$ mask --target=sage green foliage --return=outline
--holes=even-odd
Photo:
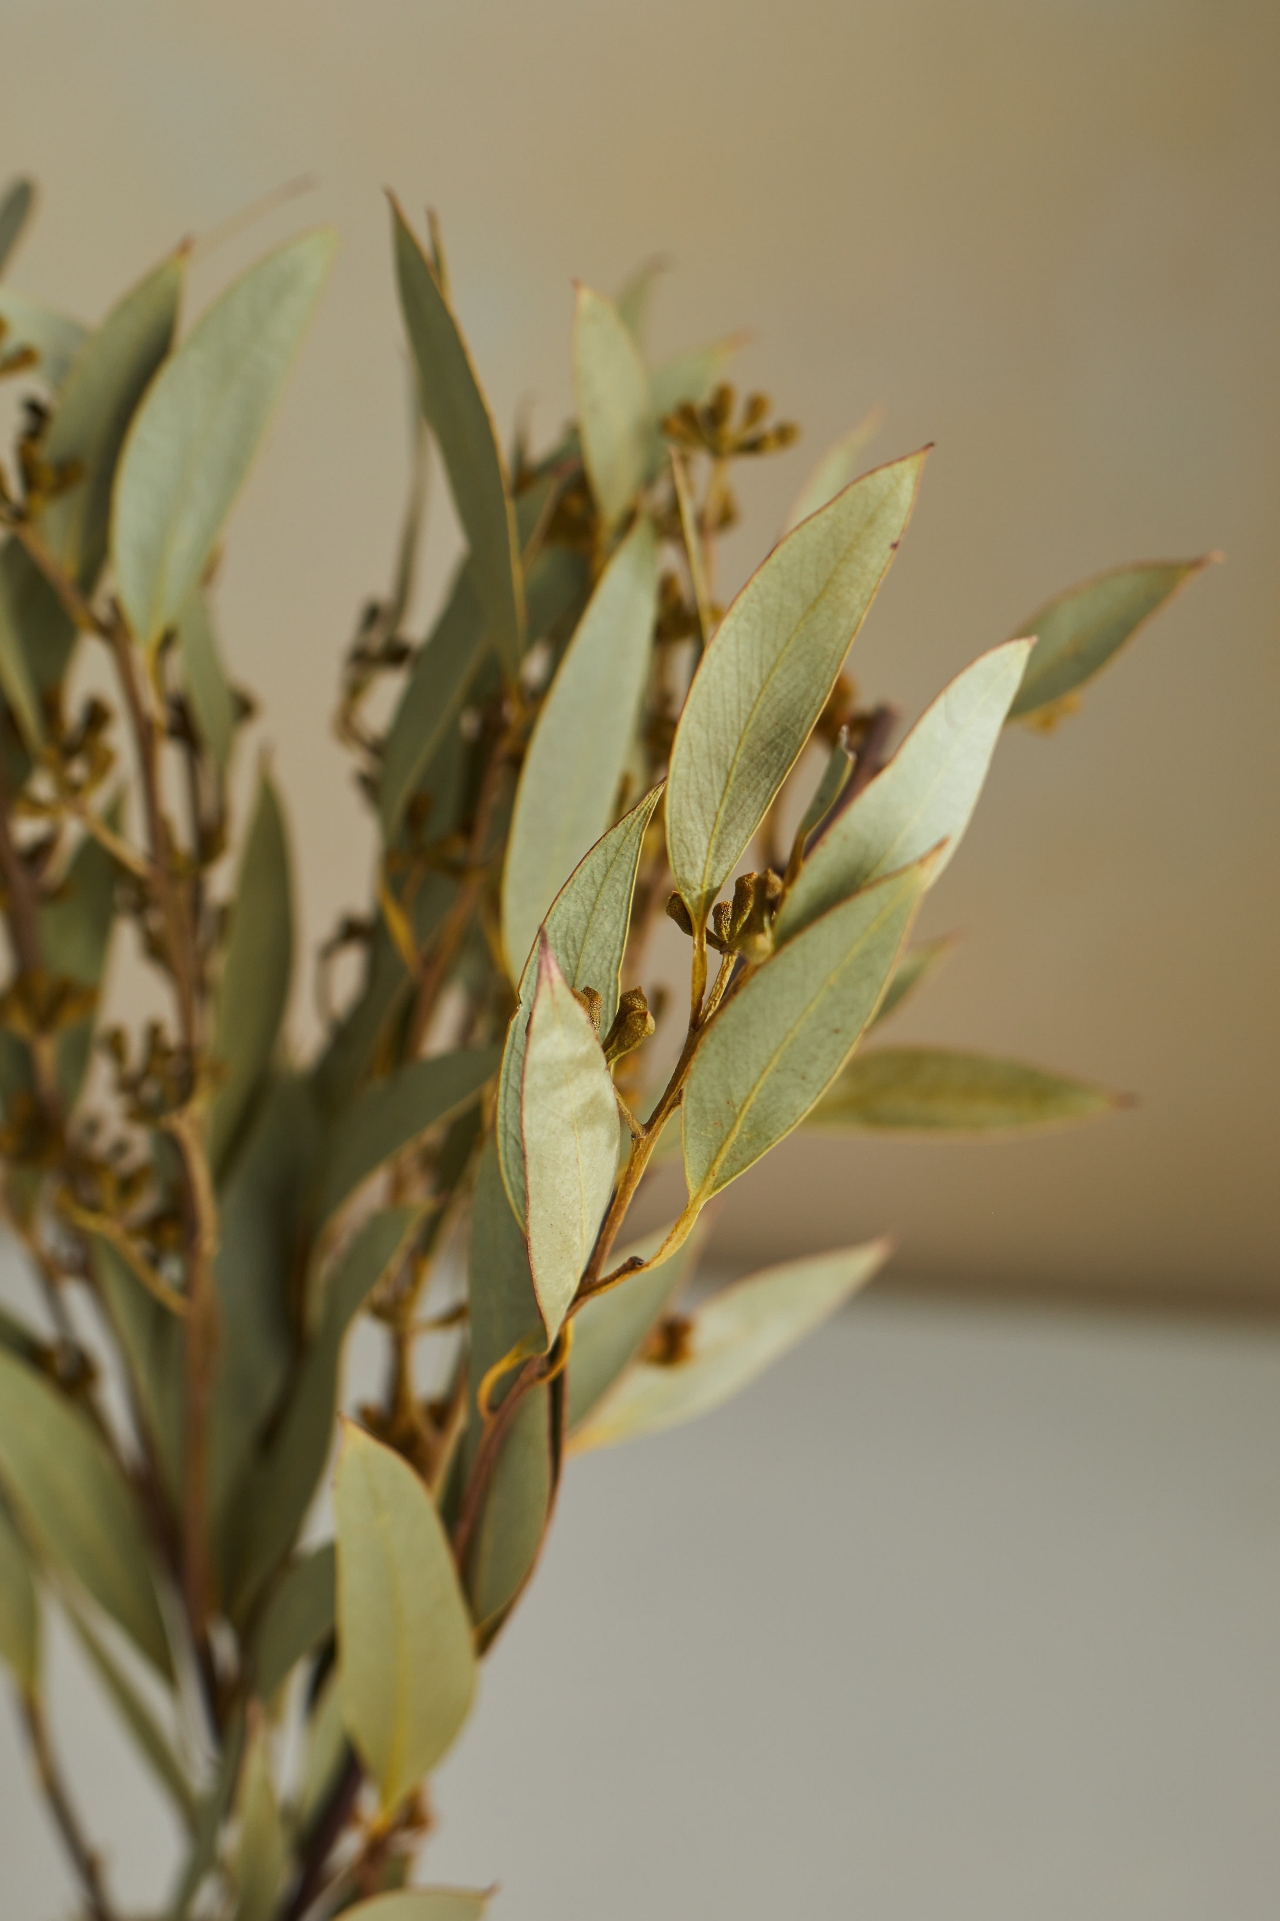
[[[954,677],[894,752],[841,668],[909,524],[924,453],[861,471],[878,412],[834,444],[799,491],[783,536],[722,612],[716,541],[735,520],[738,464],[784,449],[796,430],[723,382],[737,336],[651,363],[652,265],[612,299],[580,286],[565,355],[575,416],[544,449],[498,428],[465,338],[435,219],[424,245],[393,202],[392,254],[414,386],[410,465],[388,590],[362,609],[343,667],[336,717],[376,834],[375,874],[318,958],[319,1046],[302,1052],[288,801],[244,739],[254,708],[227,677],[214,574],[235,506],[315,310],[336,243],[317,232],[280,246],[188,319],[185,245],[133,276],[93,328],[0,285],[0,362],[29,430],[0,470],[0,909],[10,970],[0,986],[0,1199],[43,1297],[43,1319],[0,1302],[0,1647],[81,1880],[85,1911],[117,1921],[47,1734],[40,1646],[47,1604],[66,1613],[101,1690],[187,1836],[166,1921],[476,1921],[485,1892],[409,1886],[428,1810],[419,1786],[465,1725],[482,1659],[519,1603],[545,1549],[567,1456],[674,1426],[716,1407],[841,1308],[886,1260],[884,1239],[789,1260],[682,1306],[717,1196],[795,1128],[990,1136],[1103,1114],[1116,1097],[1058,1073],[946,1048],[885,1044],[880,1028],[923,988],[949,943],[910,944],[914,915],[959,848],[1008,721],[1048,725],[1203,560],[1123,568],[1073,587]],[[428,468],[442,467],[465,544],[437,608],[417,607]],[[686,1196],[662,1230],[636,1241],[628,1211],[655,1169],[683,1157]],[[379,1353],[378,1392],[338,1429],[347,1341],[358,1319]],[[25,181],[0,196],[0,269],[8,263],[34,203]],[[115,969],[143,956],[148,993],[115,993]],[[143,1021],[107,1027],[103,1003],[148,1007]]]

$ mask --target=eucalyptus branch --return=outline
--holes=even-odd
[[[66,1850],[75,1868],[93,1921],[119,1921],[105,1891],[98,1858],[83,1831],[54,1756],[42,1707],[34,1697],[23,1700],[23,1713],[38,1779]]]

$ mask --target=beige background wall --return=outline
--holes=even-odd
[[[1059,587],[1114,562],[1224,547],[1230,556],[1143,639],[1057,738],[1008,740],[971,839],[930,906],[930,928],[964,927],[965,945],[902,1032],[1017,1051],[1141,1093],[1137,1112],[1080,1135],[996,1149],[792,1143],[734,1195],[720,1232],[729,1259],[896,1228],[903,1273],[940,1281],[1280,1297],[1273,1224],[1277,1133],[1277,347],[1280,15],[1263,1],[865,0],[522,3],[301,0],[205,5],[1,0],[0,165],[41,177],[46,206],[12,277],[88,319],[183,231],[205,231],[282,179],[313,168],[318,190],[215,252],[195,274],[199,301],[251,253],[305,221],[336,219],[345,242],[332,292],[235,530],[220,602],[233,668],[260,690],[297,837],[306,920],[314,936],[362,892],[369,840],[327,727],[336,663],[359,601],[386,571],[403,475],[402,379],[380,186],[442,210],[459,305],[500,414],[531,392],[548,433],[566,405],[571,275],[608,288],[655,249],[674,259],[659,328],[668,347],[747,324],[755,333],[741,370],[808,426],[806,443],[759,477],[750,532],[728,555],[736,579],[768,543],[809,458],[876,400],[888,405],[883,454],[938,441],[915,525],[857,653],[866,689],[917,710],[943,679]]]

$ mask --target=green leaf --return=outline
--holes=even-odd
[[[118,592],[134,637],[150,648],[175,624],[190,592],[203,573],[233,503],[247,475],[329,271],[337,239],[332,230],[321,230],[288,243],[248,269],[204,314],[152,383],[127,435],[115,482],[110,544]]]
[[[658,589],[657,541],[651,522],[641,519],[612,557],[595,590],[545,698],[526,753],[517,789],[502,884],[503,938],[511,979],[520,979],[542,922],[570,874],[611,824],[648,677]]]
[[[610,300],[578,284],[572,340],[573,391],[586,468],[592,491],[607,528],[618,523],[644,482],[651,462],[655,432],[649,379],[632,335]]]
[[[532,1276],[549,1343],[554,1339],[575,1292],[609,1202],[617,1166],[619,1120],[612,1080],[591,1021],[566,981],[544,936],[541,941],[538,981],[528,1025],[521,1096],[528,1235]]]
[[[320,1221],[324,1221],[379,1168],[438,1123],[450,1119],[475,1100],[500,1063],[500,1049],[487,1046],[440,1055],[406,1064],[364,1089],[340,1115],[333,1128],[321,1190]]]
[[[487,1648],[534,1572],[548,1523],[554,1487],[550,1424],[550,1389],[541,1383],[526,1393],[504,1437],[465,1566],[466,1589],[481,1651]]]
[[[842,728],[812,799],[797,829],[796,838],[803,846],[817,827],[821,824],[843,791],[853,771],[855,756],[846,744],[847,736],[846,729]]]
[[[240,1798],[240,1832],[234,1877],[237,1898],[232,1921],[272,1921],[288,1859],[287,1837],[271,1779],[269,1739],[265,1725],[259,1724],[252,1738],[245,1762]]]
[[[169,1796],[188,1831],[194,1827],[197,1811],[196,1794],[174,1751],[173,1744],[130,1679],[82,1612],[70,1603],[65,1612],[93,1668],[159,1782]]]
[[[630,335],[637,349],[643,354],[647,344],[651,303],[658,280],[666,268],[666,262],[659,256],[645,262],[628,280],[613,300],[613,304],[618,316]]]
[[[696,1053],[683,1100],[683,1141],[686,1176],[691,1199],[704,1201],[748,1168],[798,1124],[836,1076],[876,1009],[929,878],[930,856],[873,885],[820,918],[755,972],[716,1017]]]
[[[227,1070],[210,1107],[208,1130],[209,1156],[216,1173],[222,1171],[270,1064],[288,998],[293,962],[292,906],[289,855],[284,822],[274,784],[264,772],[260,780],[256,807],[238,874],[230,930],[217,991],[213,1055]]]
[[[779,1265],[725,1288],[697,1311],[686,1324],[680,1358],[664,1363],[640,1361],[625,1375],[571,1441],[574,1454],[657,1432],[705,1414],[738,1392],[844,1305],[880,1269],[891,1247],[883,1240],[842,1251]]]
[[[8,1666],[21,1693],[29,1698],[36,1694],[39,1683],[40,1626],[39,1605],[26,1548],[7,1509],[0,1503],[0,1657]]]
[[[238,1704],[232,1710],[222,1737],[221,1753],[214,1778],[199,1803],[195,1832],[168,1912],[170,1921],[186,1921],[192,1901],[214,1865],[224,1824],[230,1813],[237,1784],[241,1777],[241,1763],[245,1745],[246,1719],[244,1707]]]
[[[1128,1104],[1107,1090],[1017,1062],[955,1050],[905,1046],[858,1053],[809,1116],[809,1124],[820,1127],[978,1134],[1005,1133],[1087,1119]]]
[[[652,1330],[691,1271],[702,1246],[701,1222],[671,1256],[589,1301],[576,1313],[568,1371],[567,1431],[578,1429],[636,1358]],[[666,1234],[660,1231],[622,1251],[614,1260],[620,1266],[633,1256],[649,1260],[660,1248]]]
[[[854,428],[828,450],[805,482],[789,513],[784,531],[788,532],[827,504],[859,475],[863,453],[882,424],[883,410],[878,407],[873,409]]]
[[[148,1432],[168,1495],[176,1501],[181,1496],[183,1451],[184,1333],[182,1321],[147,1290],[122,1255],[101,1234],[88,1236],[99,1296],[113,1330],[128,1374],[134,1407]]]
[[[954,943],[952,936],[943,936],[937,940],[901,954],[883,998],[870,1024],[873,1029],[890,1017],[914,992],[940,961],[950,952]]]
[[[0,350],[6,357],[21,349],[31,349],[37,357],[37,369],[44,383],[54,394],[60,389],[77,354],[88,336],[88,330],[79,323],[49,309],[9,287],[0,287]]]
[[[33,183],[29,179],[18,177],[11,182],[0,199],[0,273],[4,269],[22,234],[34,203],[35,191]]]
[[[783,944],[827,910],[873,880],[900,869],[945,841],[932,870],[931,885],[947,866],[965,832],[980,793],[1009,705],[1017,691],[1030,643],[1015,640],[989,651],[953,680],[926,711],[892,759],[819,838],[785,897],[775,923],[775,939]]]
[[[722,381],[732,359],[748,338],[745,334],[736,334],[675,356],[654,370],[650,378],[650,403],[654,418],[660,422],[684,404],[701,405],[708,401],[717,385]]]
[[[308,1512],[328,1458],[334,1430],[342,1346],[350,1324],[388,1268],[398,1261],[421,1219],[419,1208],[407,1206],[379,1211],[360,1227],[327,1280],[314,1339],[301,1355],[292,1389],[266,1452],[246,1477],[244,1509],[245,1526],[227,1584],[232,1617],[242,1619],[265,1581],[287,1554]]]
[[[379,810],[384,839],[390,842],[398,828],[404,809],[449,731],[457,727],[458,717],[487,642],[485,619],[468,565],[458,571],[446,605],[414,662],[386,739],[379,789]],[[428,821],[428,832],[435,838],[441,831],[434,819]]]
[[[453,499],[471,553],[474,585],[505,671],[514,677],[523,652],[525,612],[521,564],[510,485],[493,419],[444,287],[393,199],[395,258],[402,311],[417,370],[423,411],[436,437],[447,472]]]
[[[291,1562],[264,1608],[254,1641],[253,1662],[256,1691],[264,1701],[270,1701],[296,1665],[327,1637],[335,1622],[335,1549],[330,1541]]]
[[[488,1906],[491,1892],[446,1888],[406,1890],[379,1895],[347,1911],[346,1921],[480,1921]]]
[[[0,1484],[19,1513],[28,1536],[42,1555],[70,1571],[166,1677],[172,1673],[169,1647],[150,1574],[150,1553],[132,1494],[99,1435],[86,1416],[43,1377],[0,1348]]]
[[[196,727],[220,772],[225,774],[230,763],[237,717],[235,698],[223,667],[205,593],[198,585],[188,596],[178,617],[178,643],[184,682]]]
[[[49,505],[42,518],[43,531],[53,555],[85,592],[92,590],[106,557],[112,484],[127,429],[148,385],[171,348],[184,276],[185,257],[179,254],[168,257],[114,307],[79,351],[64,383],[44,454],[53,467],[74,461],[83,470],[81,479]]]
[[[545,920],[545,933],[552,952],[569,986],[578,991],[589,986],[602,996],[601,1032],[607,1032],[618,1010],[621,967],[628,935],[634,889],[645,834],[663,790],[658,785],[590,849],[561,890]],[[503,1184],[521,1222],[526,1212],[523,1146],[520,1125],[520,1095],[528,1021],[537,983],[538,965],[536,948],[527,961],[520,983],[517,1008],[508,1029],[499,1080],[497,1111],[497,1132]]]
[[[671,759],[667,804],[668,844],[677,884],[695,923],[701,920],[743,852],[806,742],[907,524],[923,463],[923,452],[875,471],[855,483],[780,542],[734,601],[699,666],[678,724]]]
[[[475,1398],[483,1376],[521,1342],[540,1336],[543,1347],[550,1345],[531,1274],[527,1244],[521,1220],[514,1215],[501,1181],[495,1141],[490,1137],[481,1152],[472,1211],[468,1272],[469,1392],[468,1458],[479,1443],[482,1423]]]
[[[342,1716],[342,1692],[338,1673],[335,1668],[323,1682],[314,1703],[310,1704],[307,1718],[298,1810],[298,1825],[301,1832],[310,1833],[317,1817],[327,1802],[349,1752]]]
[[[1016,629],[1019,635],[1033,635],[1036,640],[1009,715],[1010,721],[1025,720],[1065,701],[1112,659],[1132,634],[1178,590],[1221,556],[1210,554],[1190,561],[1158,563],[1117,569],[1085,581],[1040,608]]]
[[[40,692],[50,690],[63,679],[76,644],[76,630],[47,581],[16,539],[10,538],[0,549],[0,673],[7,672],[6,657],[15,654],[20,658],[24,680],[33,701]],[[0,680],[0,690],[8,694],[8,682]]]
[[[469,1713],[477,1675],[471,1628],[449,1545],[430,1494],[406,1461],[353,1424],[345,1425],[335,1485],[339,1659],[345,1725],[379,1792],[384,1812],[393,1811],[451,1745]]]
[[[39,696],[29,661],[29,653],[15,607],[15,573],[21,569],[26,557],[16,539],[10,538],[0,554],[0,692],[13,715],[25,747],[33,758],[37,756],[44,741],[44,727]]]

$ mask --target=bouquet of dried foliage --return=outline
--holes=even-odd
[[[1134,566],[1097,577],[1049,602],[953,680],[891,754],[892,709],[863,705],[842,666],[909,521],[925,452],[863,471],[867,424],[831,449],[799,496],[786,530],[727,609],[717,601],[716,540],[736,519],[733,470],[792,441],[762,395],[734,396],[723,342],[652,367],[644,354],[652,271],[611,299],[579,287],[570,348],[576,417],[548,450],[502,445],[458,323],[435,223],[425,247],[393,206],[394,268],[420,403],[407,511],[390,595],[367,605],[346,659],[337,717],[381,838],[370,900],[319,953],[322,986],[341,950],[354,984],[310,1060],[285,1038],[294,963],[288,840],[280,798],[265,771],[242,838],[228,820],[229,772],[254,705],[225,677],[208,590],[224,527],[326,279],[335,237],[309,232],[254,265],[187,328],[178,326],[187,250],[176,249],[89,329],[0,284],[0,360],[18,425],[0,496],[0,879],[9,960],[0,1008],[2,1202],[26,1277],[0,1315],[0,1640],[41,1783],[94,1921],[122,1913],[61,1776],[42,1703],[41,1616],[61,1611],[188,1837],[166,1915],[284,1921],[347,1912],[380,1921],[461,1921],[484,1910],[486,1894],[408,1885],[429,1815],[423,1783],[469,1715],[479,1666],[536,1567],[566,1456],[682,1422],[722,1401],[847,1301],[885,1259],[883,1241],[787,1262],[679,1308],[708,1204],[793,1128],[986,1132],[1087,1116],[1112,1104],[1103,1091],[1001,1059],[883,1043],[880,1026],[937,962],[942,946],[911,946],[914,915],[958,848],[1003,726],[1049,722],[1203,561]],[[431,444],[449,485],[467,549],[425,640],[405,632]],[[130,1029],[100,1019],[105,971],[123,921],[152,971],[157,1014]],[[362,1314],[384,1337],[385,1391],[351,1421],[337,1416],[344,1337]],[[682,1156],[687,1199],[664,1231],[627,1241],[627,1211],[651,1168]],[[654,993],[650,938],[665,915],[684,936],[688,992]],[[0,206],[0,265],[21,232],[32,193],[18,182]],[[338,1438],[330,1530],[314,1514]]]

